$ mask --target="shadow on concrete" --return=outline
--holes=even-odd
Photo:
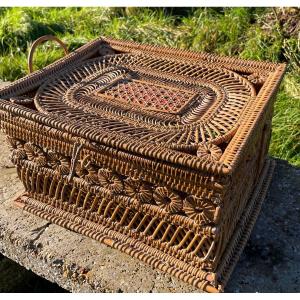
[[[5,257],[0,254],[0,292],[3,293],[58,293],[63,293],[68,292],[55,284],[45,279],[26,269],[15,262]]]

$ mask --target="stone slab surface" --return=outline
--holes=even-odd
[[[21,210],[13,205],[11,199],[23,189],[21,182],[17,178],[16,172],[9,159],[9,152],[4,136],[0,133],[0,252],[7,257],[15,261],[26,268],[72,292],[199,292],[198,290],[127,255],[84,236],[58,226]],[[224,292],[300,292],[300,284],[300,169],[289,165],[286,161],[277,160],[277,165],[268,195],[248,243],[226,287]]]

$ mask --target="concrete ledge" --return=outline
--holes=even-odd
[[[5,202],[1,207],[0,214],[0,237],[1,241],[0,251],[6,256],[45,278],[72,292],[122,292],[192,292],[196,289],[157,271],[126,255],[83,236],[49,223],[12,207],[10,203]]]

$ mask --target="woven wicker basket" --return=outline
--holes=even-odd
[[[285,65],[250,61],[110,39],[102,36],[56,62],[1,89],[0,114],[2,128],[12,149],[12,159],[27,192],[19,200],[26,210],[66,227],[94,238],[110,246],[125,252],[202,289],[210,292],[222,290],[234,263],[247,239],[270,179],[271,165],[266,160],[271,130],[271,122],[274,97],[284,73]],[[51,39],[60,43],[68,54],[66,46],[56,38],[47,36],[41,38],[34,43],[29,56],[29,68],[32,72],[33,50],[44,40]]]

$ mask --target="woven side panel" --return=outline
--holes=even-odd
[[[139,242],[118,234],[106,227],[102,227],[102,224],[97,224],[79,216],[76,214],[62,210],[27,197],[23,197],[21,200],[25,205],[24,209],[39,216],[65,227],[96,239],[109,246],[120,250],[180,279],[193,285],[204,291],[211,292],[222,291],[224,288],[229,276],[233,269],[242,250],[246,243],[266,193],[271,177],[274,166],[268,162],[265,166],[261,178],[256,189],[252,195],[251,199],[244,212],[239,224],[236,228],[235,233],[228,246],[217,271],[216,276],[212,273],[205,272],[173,258]]]

